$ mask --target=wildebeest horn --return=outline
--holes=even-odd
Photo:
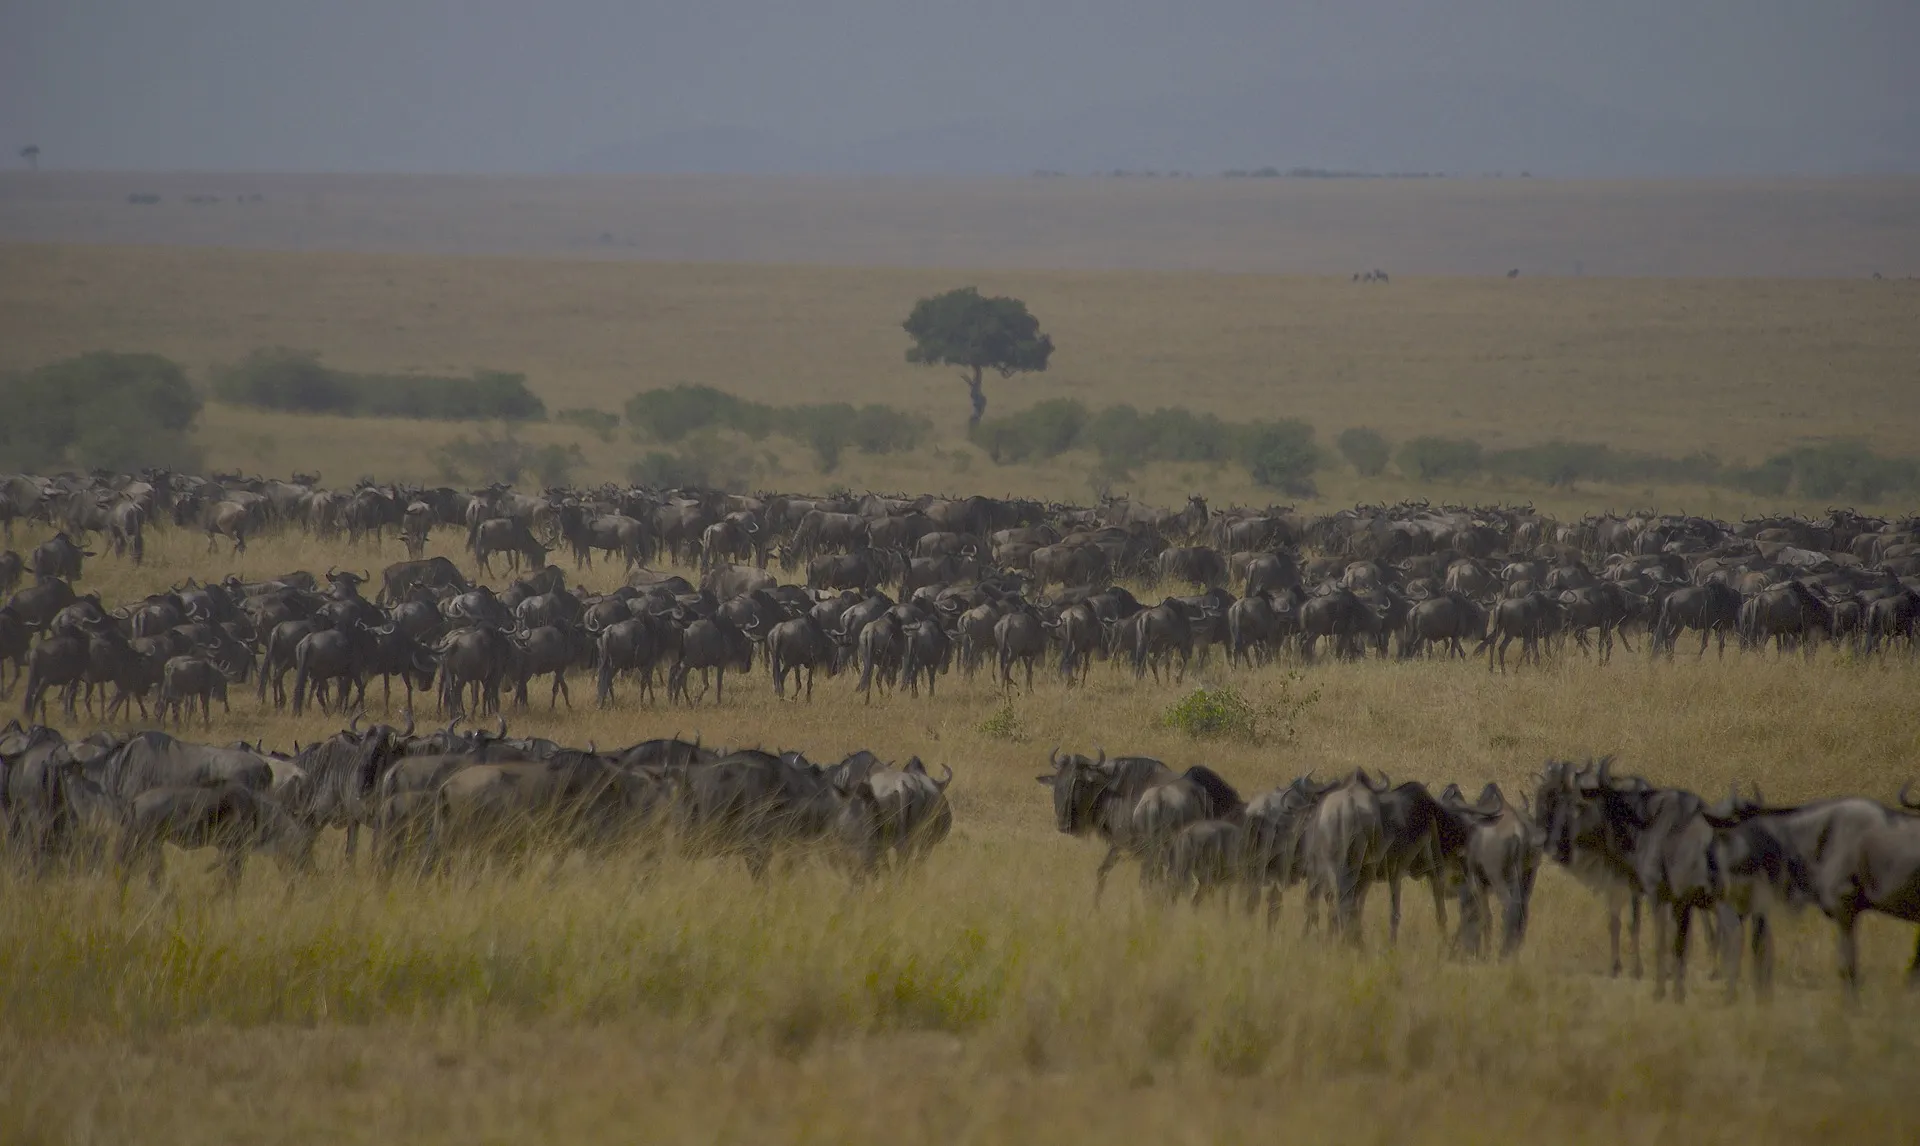
[[[402,711],[405,718],[405,727],[402,733],[402,737],[411,737],[415,729],[414,713],[408,708]]]
[[[1597,777],[1597,786],[1604,790],[1611,787],[1611,757],[1605,757],[1599,763]]]
[[[452,736],[457,726],[463,719],[463,715],[457,714],[449,721],[445,731],[448,736]]]
[[[352,735],[358,735],[358,723],[364,716],[364,712],[356,710],[348,726],[348,732]]]
[[[1106,760],[1106,756],[1103,747],[1097,747],[1098,757],[1095,763],[1094,767],[1098,768],[1103,766]]]
[[[325,579],[331,580],[336,572],[336,566],[330,565],[326,574],[325,575]]]
[[[496,739],[503,739],[507,736],[508,726],[503,714],[497,716],[498,724],[498,731],[496,735]]]
[[[1910,802],[1908,798],[1908,794],[1912,784],[1911,780],[1903,785],[1898,798],[1900,805],[1904,808],[1915,810],[1920,810],[1920,802]]]
[[[590,738],[587,745],[587,754],[592,755],[597,754],[597,744],[595,738]]]
[[[935,781],[936,787],[944,791],[953,780],[954,774],[950,766],[944,763],[942,766],[945,774],[942,780]]]
[[[1056,746],[1049,752],[1049,763],[1051,767],[1058,771],[1060,766],[1058,759],[1058,747]]]

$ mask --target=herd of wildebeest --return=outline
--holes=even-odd
[[[1734,791],[1720,802],[1613,772],[1611,762],[1548,761],[1518,804],[1491,783],[1470,803],[1454,784],[1434,795],[1425,784],[1356,772],[1323,784],[1310,774],[1247,801],[1212,767],[1175,769],[1151,757],[1052,753],[1045,774],[1059,832],[1108,844],[1094,881],[1096,904],[1109,871],[1125,858],[1139,862],[1143,891],[1170,899],[1241,893],[1250,914],[1264,898],[1271,927],[1286,887],[1304,883],[1308,930],[1326,905],[1329,932],[1357,944],[1370,887],[1385,881],[1391,900],[1390,943],[1399,939],[1402,881],[1427,880],[1439,931],[1457,954],[1483,955],[1495,930],[1503,959],[1522,947],[1539,864],[1550,858],[1603,897],[1615,976],[1621,972],[1621,914],[1629,910],[1632,971],[1639,978],[1642,904],[1653,913],[1656,996],[1685,997],[1688,940],[1695,911],[1713,924],[1729,995],[1738,992],[1744,941],[1751,940],[1755,994],[1771,993],[1774,913],[1816,906],[1837,925],[1843,982],[1858,991],[1857,921],[1869,911],[1920,924],[1920,808],[1903,789],[1894,807],[1856,796],[1782,807]],[[654,857],[671,845],[689,857],[740,856],[756,880],[776,864],[821,855],[859,883],[883,870],[904,871],[923,861],[951,830],[950,767],[936,780],[915,756],[899,769],[863,750],[825,767],[794,751],[728,750],[670,737],[603,752],[482,728],[365,725],[357,713],[345,729],[286,754],[243,742],[222,746],[188,742],[156,730],[68,739],[57,728],[13,722],[0,731],[0,803],[9,860],[36,874],[74,863],[163,879],[163,844],[218,850],[230,886],[237,886],[250,851],[269,850],[296,876],[312,873],[318,835],[342,827],[348,864],[365,829],[379,874],[427,877],[478,863],[593,862],[622,847]],[[1447,898],[1458,900],[1458,929],[1448,936]],[[1920,981],[1920,941],[1907,979]]]
[[[989,662],[1004,687],[1048,661],[1073,685],[1102,660],[1157,678],[1215,654],[1247,667],[1281,658],[1467,656],[1466,641],[1502,669],[1516,640],[1522,665],[1573,645],[1604,660],[1638,633],[1653,651],[1671,656],[1684,632],[1726,646],[1814,649],[1831,642],[1865,655],[1912,648],[1920,612],[1920,546],[1914,518],[1892,521],[1838,509],[1817,520],[1783,516],[1736,522],[1638,512],[1561,522],[1526,507],[1375,506],[1308,515],[1284,508],[1211,510],[1197,494],[1180,510],[1157,510],[1117,498],[1084,508],[1011,498],[806,497],[608,487],[523,494],[499,485],[473,491],[372,484],[332,491],[308,476],[289,481],[150,474],[0,478],[0,520],[36,519],[59,531],[25,556],[0,554],[0,668],[25,669],[25,715],[44,717],[49,692],[60,689],[68,713],[103,689],[108,718],[156,696],[163,718],[197,704],[205,721],[230,684],[254,679],[263,702],[338,709],[365,704],[368,680],[378,676],[389,711],[396,676],[406,693],[435,688],[441,715],[497,712],[503,690],[524,705],[530,680],[550,679],[550,705],[571,701],[568,673],[592,672],[602,706],[626,677],[648,698],[664,678],[669,701],[724,700],[725,677],[764,665],[776,694],[811,697],[816,672],[856,674],[858,692],[928,689],[955,665],[970,675]],[[409,559],[385,566],[371,600],[361,592],[372,574],[333,567],[262,579],[206,578],[116,604],[74,590],[92,539],[132,562],[144,559],[146,531],[166,525],[228,539],[234,552],[262,533],[294,529],[339,546],[338,560],[376,551],[390,531],[408,546]],[[512,581],[500,592],[425,547],[435,529],[454,531],[483,579],[504,554]],[[596,554],[611,556],[623,581],[603,592],[576,585],[547,557],[562,545],[588,577]],[[655,566],[678,561],[699,583]],[[1140,600],[1127,584],[1166,595]]]
[[[708,490],[437,488],[152,473],[0,477],[0,523],[41,522],[55,534],[22,557],[0,556],[0,665],[25,676],[24,719],[0,731],[0,802],[10,852],[40,869],[67,854],[159,873],[160,842],[219,848],[234,879],[248,850],[265,845],[304,869],[322,828],[345,828],[349,859],[366,828],[381,872],[445,870],[463,857],[598,852],[623,843],[743,856],[756,878],[781,857],[822,849],[861,879],[886,862],[910,867],[948,834],[947,772],[936,781],[916,758],[898,769],[862,752],[825,767],[791,751],[724,750],[672,738],[609,751],[507,735],[501,694],[524,707],[533,678],[551,677],[550,707],[567,700],[569,672],[591,671],[603,706],[623,678],[690,704],[763,664],[777,695],[811,696],[815,672],[856,674],[863,695],[989,666],[1006,689],[1045,660],[1072,687],[1101,660],[1156,679],[1212,655],[1249,668],[1282,659],[1465,656],[1469,640],[1495,669],[1518,640],[1522,664],[1575,647],[1604,661],[1634,637],[1668,658],[1684,633],[1754,651],[1844,647],[1858,657],[1913,654],[1920,611],[1920,519],[1886,520],[1846,510],[1734,522],[1644,512],[1560,522],[1529,507],[1367,506],[1315,515],[1284,508],[1211,510],[1198,495],[1173,511],[1106,497],[1094,508],[995,498],[747,496]],[[1151,758],[1053,754],[1048,775],[1059,830],[1108,843],[1095,888],[1121,858],[1139,860],[1144,887],[1174,897],[1243,889],[1249,907],[1303,881],[1310,927],[1325,903],[1331,932],[1356,939],[1369,886],[1387,882],[1397,936],[1401,880],[1427,879],[1443,935],[1448,897],[1458,899],[1457,951],[1520,948],[1539,861],[1549,857],[1604,894],[1617,974],[1622,911],[1631,910],[1635,974],[1642,903],[1656,919],[1656,983],[1683,991],[1689,920],[1697,910],[1713,924],[1730,988],[1750,938],[1758,990],[1770,983],[1773,910],[1813,904],[1839,926],[1843,977],[1855,983],[1854,925],[1869,910],[1920,923],[1920,806],[1852,797],[1778,808],[1736,793],[1716,803],[1593,763],[1549,762],[1517,805],[1491,785],[1476,799],[1358,772],[1326,784],[1307,776],[1248,802],[1206,766],[1177,771]],[[370,570],[198,579],[115,605],[75,590],[91,543],[138,563],[155,527],[204,532],[209,552],[278,531],[301,531],[347,557],[376,552],[391,532],[409,552],[374,578]],[[292,752],[190,743],[159,731],[100,731],[76,741],[41,723],[56,688],[67,711],[184,720],[250,679],[264,704],[354,714],[347,728]],[[482,579],[504,554],[509,582],[499,591],[425,548],[436,529],[455,535]],[[591,592],[547,560],[564,545],[581,577],[605,554],[623,583]],[[404,724],[362,723],[374,677],[391,714],[400,678]],[[414,691],[431,691],[448,725],[417,732]],[[1122,583],[1167,593],[1143,601]],[[498,730],[460,723],[485,713]]]

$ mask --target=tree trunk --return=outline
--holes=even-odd
[[[971,377],[962,376],[968,381],[971,403],[971,412],[969,420],[969,434],[976,429],[983,416],[987,404],[982,385],[982,368],[978,365],[971,367]]]

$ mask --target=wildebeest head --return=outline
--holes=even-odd
[[[1064,834],[1079,835],[1091,830],[1094,822],[1094,809],[1105,786],[1106,774],[1104,749],[1100,750],[1097,758],[1091,760],[1083,755],[1073,754],[1061,756],[1056,749],[1050,752],[1049,761],[1054,769],[1053,774],[1036,777],[1037,782],[1052,787],[1057,830]]]

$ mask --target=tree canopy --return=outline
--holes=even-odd
[[[1051,337],[1041,331],[1038,322],[1021,299],[982,296],[975,287],[963,287],[919,300],[902,326],[914,342],[906,351],[907,362],[918,364],[962,367],[962,379],[968,383],[972,406],[969,427],[977,426],[987,407],[982,384],[984,370],[993,370],[1007,378],[1018,372],[1044,372],[1054,348]]]
[[[198,454],[187,435],[203,404],[179,365],[158,355],[93,352],[43,366],[24,374],[0,378],[0,404],[9,414],[0,424],[0,467],[45,472],[71,465],[131,470],[150,465],[184,468],[197,464]]]

